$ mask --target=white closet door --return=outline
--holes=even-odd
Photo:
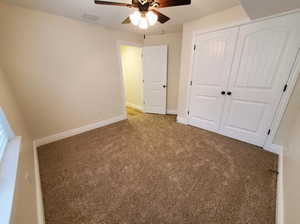
[[[236,54],[233,66],[233,70],[227,92],[233,93],[226,97],[226,102],[222,124],[220,133],[237,139],[261,146],[264,144],[269,129],[282,95],[284,86],[287,81],[295,58],[299,47],[297,40],[299,43],[299,25],[296,24],[299,19],[299,15],[282,17],[248,25],[241,26],[240,31]]]
[[[238,31],[238,28],[233,28],[227,30],[215,32],[198,36],[196,40],[196,50],[194,54],[192,73],[192,83],[190,99],[190,109],[189,124],[195,126],[213,131],[218,131],[223,111],[226,89],[229,78]]]
[[[167,48],[166,44],[161,46],[152,46],[143,48],[143,56],[144,90],[144,97],[145,101],[144,108],[144,112],[149,113],[166,114],[167,78]]]

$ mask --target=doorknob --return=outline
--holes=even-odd
[[[164,85],[163,84],[163,88],[166,88],[168,86]]]
[[[228,97],[229,96],[232,95],[232,92],[228,91],[230,92],[227,92]]]
[[[222,91],[221,94],[224,95],[227,93],[224,91]]]

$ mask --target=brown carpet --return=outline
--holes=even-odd
[[[38,151],[46,220],[46,224],[271,224],[275,224],[276,176],[268,170],[277,168],[277,156],[271,153],[263,151],[257,147],[193,127],[177,124],[174,116],[166,116],[142,114],[124,121],[44,146],[40,147]]]

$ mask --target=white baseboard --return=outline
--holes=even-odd
[[[44,210],[42,194],[41,184],[39,168],[38,156],[37,152],[37,148],[35,142],[33,142],[34,158],[35,177],[36,193],[37,214],[37,216],[38,224],[44,224],[45,222]]]
[[[173,115],[177,115],[177,110],[171,110],[167,109],[167,114]]]
[[[140,106],[132,103],[126,102],[126,106],[131,107],[138,110],[143,111],[144,111],[143,106]]]
[[[97,122],[92,124],[86,125],[82,127],[69,130],[56,134],[50,136],[35,140],[36,147],[47,144],[66,138],[83,133],[94,129],[109,125],[126,119],[127,119],[125,114],[118,116],[110,119]]]
[[[282,146],[275,144],[268,144],[263,147],[264,150],[272,152],[279,155],[280,153],[281,151],[282,153],[283,148]]]
[[[187,118],[183,117],[177,116],[177,122],[182,124],[186,124],[184,125],[188,124],[188,122]]]
[[[283,187],[284,189],[283,178],[283,150],[282,148],[279,152],[278,167],[278,171],[279,173],[277,183],[277,192],[276,209],[276,224],[284,224],[284,192]]]

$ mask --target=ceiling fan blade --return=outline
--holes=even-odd
[[[120,6],[131,7],[135,7],[134,5],[126,3],[122,3],[114,2],[105,1],[95,0],[95,4],[107,5],[116,6]]]
[[[158,3],[160,4],[156,7],[158,8],[162,8],[176,6],[189,5],[191,4],[191,0],[156,0],[157,4]]]
[[[164,23],[170,20],[171,19],[167,16],[154,9],[151,9],[151,11],[152,11],[156,14],[158,15],[158,20],[160,23]]]
[[[139,0],[132,0],[132,4],[134,5],[138,5],[139,4]]]
[[[131,23],[131,21],[129,17],[128,17],[121,23],[123,24],[127,24]]]

